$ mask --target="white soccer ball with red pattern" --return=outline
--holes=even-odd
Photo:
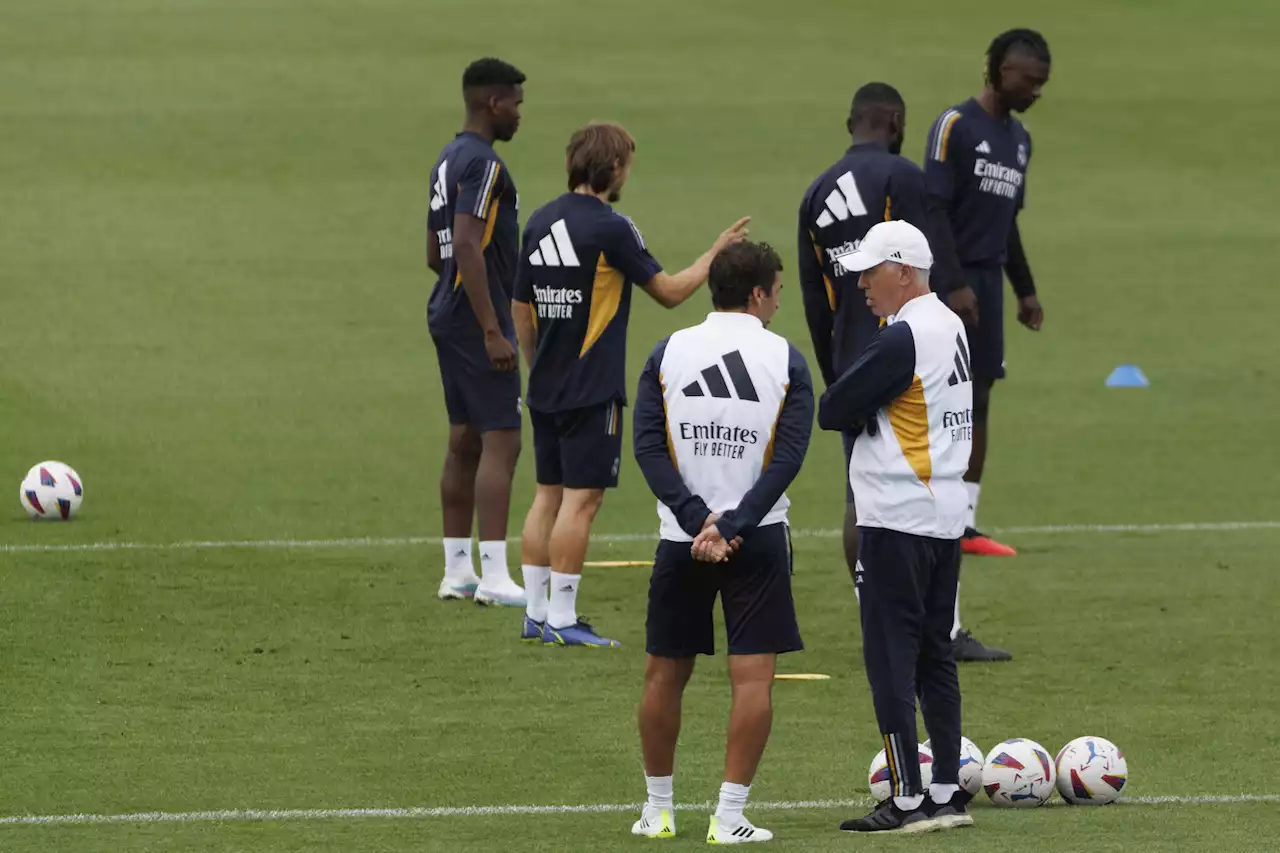
[[[1104,805],[1116,801],[1127,782],[1127,763],[1121,751],[1110,741],[1100,737],[1087,736],[1073,739],[1056,755],[1057,789],[1067,803],[1079,805]]]
[[[1054,765],[1047,750],[1036,742],[1025,739],[1009,739],[995,746],[985,757],[983,772],[983,786],[994,805],[1002,807],[1032,808],[1042,805],[1051,797],[1055,789],[1056,774]]]
[[[25,477],[20,486],[20,500],[29,517],[36,519],[70,520],[78,512],[83,500],[83,484],[79,475],[71,468],[63,463],[55,461],[47,461],[34,466]]]
[[[892,796],[892,787],[891,774],[885,751],[882,749],[874,758],[869,768],[868,777],[870,792],[877,802],[882,802]],[[921,743],[918,747],[918,759],[920,767],[922,785],[926,791],[932,780],[932,773],[933,755],[928,746]]]

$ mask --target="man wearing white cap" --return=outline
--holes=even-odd
[[[969,349],[962,321],[930,291],[928,276],[934,259],[924,234],[905,221],[888,221],[872,227],[856,251],[839,261],[860,276],[858,284],[874,314],[887,320],[860,357],[824,394],[819,404],[819,425],[826,430],[858,430],[848,470],[861,534],[855,583],[859,599],[865,665],[890,771],[893,794],[866,817],[844,822],[840,829],[856,832],[921,832],[972,824],[966,808],[969,797],[958,786],[961,701],[951,634],[968,500],[963,480],[971,450],[973,393]],[[921,784],[916,731],[916,694],[934,749],[933,780],[927,793]]]

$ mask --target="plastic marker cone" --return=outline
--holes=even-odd
[[[1122,365],[1115,368],[1105,382],[1106,387],[1120,388],[1125,387],[1140,387],[1144,388],[1149,386],[1149,381],[1140,368],[1135,365]]]

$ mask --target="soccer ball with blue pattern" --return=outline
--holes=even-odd
[[[1084,736],[1073,740],[1063,747],[1056,757],[1057,789],[1067,803],[1081,805],[1103,805],[1116,801],[1127,782],[1127,763],[1121,751],[1110,741],[1100,737]]]
[[[83,500],[83,486],[80,476],[67,465],[56,461],[47,461],[34,466],[20,484],[20,501],[30,518],[37,519],[69,520],[76,514]]]
[[[983,772],[983,786],[994,805],[1002,807],[1033,808],[1041,805],[1051,797],[1055,789],[1056,773],[1054,764],[1045,748],[1034,741],[1019,738],[1007,740],[995,746],[985,757]]]
[[[960,787],[971,795],[975,795],[982,789],[982,774],[984,763],[984,755],[980,748],[972,741],[965,737],[961,737],[960,750],[960,759],[958,779]],[[924,746],[931,749],[931,739],[925,742]]]
[[[873,759],[868,772],[869,789],[876,802],[882,802],[888,799],[893,795],[890,769],[886,757],[886,752],[882,749]],[[918,746],[918,759],[920,767],[922,785],[927,791],[932,779],[932,769],[933,757],[932,752],[927,745],[922,744]]]

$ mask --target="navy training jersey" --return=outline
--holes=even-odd
[[[518,250],[519,233],[516,186],[506,166],[488,141],[473,132],[462,132],[445,147],[431,172],[431,197],[427,228],[437,236],[443,269],[431,295],[428,307],[428,325],[433,336],[445,338],[471,338],[482,341],[482,334],[466,293],[453,253],[452,232],[456,213],[467,213],[485,222],[482,247],[493,306],[503,333],[510,338],[514,335],[510,312]]]
[[[844,156],[815,180],[805,194],[800,207],[798,245],[800,279],[806,315],[820,370],[828,385],[853,363],[880,327],[879,319],[872,313],[857,286],[858,276],[836,263],[838,258],[853,252],[869,229],[878,222],[903,219],[927,233],[925,182],[923,173],[914,163],[872,142],[852,146]]]
[[[542,412],[560,412],[612,401],[626,402],[626,337],[631,301],[631,286],[648,284],[663,268],[648,252],[639,232],[630,221],[595,196],[567,193],[535,211],[526,226],[517,279],[515,299],[530,309],[538,334],[525,400],[530,408]]]
[[[1031,154],[1030,136],[1021,123],[1011,116],[1000,121],[987,113],[976,99],[972,99],[941,114],[929,132],[925,161],[926,184],[929,194],[947,201],[959,262],[966,266],[999,266],[1005,259],[1008,239],[1016,214],[1024,205],[1026,172]]]

